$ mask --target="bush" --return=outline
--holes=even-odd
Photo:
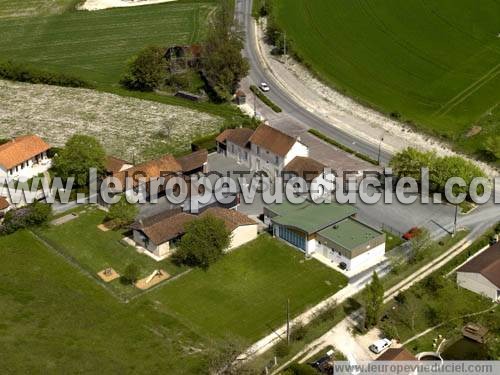
[[[132,223],[135,219],[138,213],[138,209],[136,205],[132,204],[127,201],[125,196],[122,196],[118,203],[111,205],[108,212],[107,219],[111,221],[113,227],[118,228],[123,228]]]
[[[47,222],[51,215],[51,206],[47,204],[36,201],[35,202],[25,207],[10,211],[5,214],[4,222],[0,228],[0,234],[9,234],[13,233],[17,230],[41,225]]]
[[[285,374],[296,375],[317,375],[318,373],[316,370],[309,365],[305,364],[293,363],[285,372]]]
[[[23,65],[10,61],[0,63],[0,78],[8,80],[38,84],[43,84],[61,86],[70,87],[93,88],[93,85],[86,81],[79,78],[61,73],[56,73],[37,69],[27,65]]]
[[[275,353],[277,357],[281,358],[285,357],[290,353],[290,349],[289,346],[285,340],[281,340],[275,347]]]
[[[215,134],[210,134],[196,139],[192,142],[191,146],[192,152],[197,151],[201,149],[207,149],[209,153],[217,150],[217,146],[215,140],[219,133],[213,133]]]
[[[291,340],[296,341],[302,341],[305,337],[307,333],[308,330],[306,326],[300,323],[299,323],[292,327],[291,337],[290,335]]]
[[[138,279],[140,274],[140,269],[138,268],[140,267],[133,263],[127,266],[124,271],[122,278],[126,283],[131,284],[135,283]]]
[[[282,109],[268,98],[265,94],[261,92],[261,90],[254,85],[251,85],[250,88],[253,93],[263,102],[268,106],[275,112],[278,113],[282,112]]]

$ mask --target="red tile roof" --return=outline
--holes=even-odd
[[[417,359],[415,356],[403,347],[399,348],[390,348],[388,349],[382,354],[377,358],[377,361],[416,361]]]
[[[497,243],[489,248],[485,251],[479,255],[473,258],[457,270],[457,272],[472,273],[479,273],[491,282],[498,288],[500,288],[500,243]]]
[[[238,211],[224,208],[220,207],[212,207],[205,210],[201,215],[202,216],[211,215],[218,218],[223,220],[225,224],[227,229],[231,232],[240,226],[257,224],[256,222]]]
[[[9,204],[5,197],[0,197],[0,210],[3,210],[9,207]]]
[[[259,146],[277,155],[284,157],[290,150],[295,143],[296,143],[297,139],[286,134],[278,130],[266,125],[261,125],[255,130],[254,134],[250,137],[250,142]]]
[[[181,165],[182,171],[186,173],[194,170],[203,167],[204,164],[208,162],[208,152],[206,149],[202,149],[184,156],[177,158],[177,162]]]
[[[168,154],[160,158],[146,162],[120,172],[114,174],[113,176],[118,178],[122,183],[125,188],[125,181],[126,177],[134,177],[134,186],[137,186],[140,178],[144,179],[147,182],[162,177],[166,177],[170,173],[175,173],[183,171],[182,170],[181,166],[172,155]]]
[[[27,161],[40,154],[50,149],[50,146],[39,137],[35,135],[28,135],[16,138],[4,144],[0,145],[0,164],[4,169],[8,170]]]
[[[124,166],[128,165],[132,165],[132,164],[124,160],[117,158],[113,156],[107,156],[106,158],[106,162],[105,167],[107,172],[112,173],[112,174],[120,172]]]
[[[242,147],[248,147],[248,143],[251,137],[254,133],[254,130],[247,128],[237,128],[235,129],[227,129],[222,132],[216,139],[217,142],[222,143],[229,141],[233,143]]]
[[[295,173],[299,177],[303,177],[306,181],[310,182],[323,173],[326,166],[323,164],[311,158],[307,157],[296,157],[289,163],[288,163],[284,169],[284,172],[291,172]]]

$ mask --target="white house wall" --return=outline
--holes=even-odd
[[[14,180],[28,180],[49,170],[51,166],[52,162],[50,158],[48,158],[46,152],[40,155],[40,159],[38,163],[35,163],[36,157],[33,158],[17,166],[17,172],[15,167],[7,170],[0,166],[0,177],[7,177]],[[24,167],[21,165],[25,164]]]
[[[253,225],[245,225],[237,227],[232,233],[231,238],[230,247],[229,245],[228,251],[238,247],[257,238],[258,234],[258,225],[257,224]]]
[[[284,166],[285,166],[289,163],[296,157],[308,157],[309,155],[309,150],[307,146],[298,141],[292,146],[292,147],[286,155],[284,159]]]
[[[497,292],[498,288],[492,283],[482,275],[480,273],[462,272],[458,271],[457,274],[457,282],[459,286],[479,294],[483,295],[495,301],[498,297]]]
[[[349,269],[357,269],[362,268],[365,263],[372,263],[373,261],[384,258],[386,245],[385,242],[381,244],[358,256],[352,259],[351,258]]]
[[[348,270],[359,269],[363,268],[363,265],[369,263],[374,263],[375,261],[383,258],[385,254],[385,243],[379,245],[360,255],[356,257],[351,259],[346,257],[342,255],[338,252],[323,244],[318,243],[316,249],[318,254],[338,265],[338,264],[342,262],[346,264]]]

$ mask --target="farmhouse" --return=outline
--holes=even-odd
[[[231,233],[231,243],[227,250],[228,251],[244,244],[256,238],[258,233],[258,224],[247,216],[237,211],[219,207],[210,207],[205,210],[199,215],[194,215],[189,213],[183,212],[181,208],[170,210],[150,218],[136,222],[132,227],[133,231],[133,238],[137,245],[144,248],[159,259],[163,259],[171,255],[175,248],[176,244],[185,233],[186,224],[199,217],[211,215],[223,220],[227,228]]]
[[[51,167],[51,159],[47,156],[47,152],[51,147],[36,135],[28,135],[16,138],[4,144],[0,145],[0,177],[16,180],[26,180],[45,172]]]
[[[469,261],[457,270],[457,284],[462,287],[489,298],[495,301],[500,299],[500,243],[497,243],[489,248],[485,251],[469,260]]]
[[[181,157],[176,158],[169,154],[167,154],[157,159],[152,160],[133,166],[122,160],[112,157],[108,157],[106,165],[107,172],[121,181],[122,185],[122,189],[118,193],[129,190],[140,191],[141,186],[146,186],[143,192],[147,197],[150,193],[151,182],[163,177],[167,179],[171,176],[176,175],[185,177],[202,172],[207,172],[208,168],[208,151],[203,149]],[[132,178],[132,186],[126,186],[126,178]],[[162,186],[159,193],[167,193]]]
[[[385,237],[384,233],[359,221],[354,217],[357,211],[352,205],[341,205],[336,202],[316,204],[308,200],[300,204],[294,204],[287,202],[265,206],[264,211],[264,221],[271,226],[273,235],[289,243],[303,252],[308,256],[313,256],[321,260],[340,265],[344,263],[346,270],[358,270],[383,258],[385,253]]]
[[[105,167],[106,173],[109,177],[115,174],[131,168],[133,167],[133,164],[119,158],[112,156],[107,156],[106,158]]]
[[[237,160],[238,162],[247,166],[253,171],[261,171],[265,172],[270,176],[276,176],[282,173],[285,166],[298,156],[309,157],[309,150],[307,146],[300,142],[300,138],[290,136],[278,130],[266,125],[261,125],[254,131],[247,129],[233,129],[227,130],[220,134],[216,139],[218,152]]]

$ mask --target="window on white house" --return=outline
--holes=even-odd
[[[275,163],[278,164],[279,164],[279,157],[277,156],[275,156]]]
[[[260,147],[258,146],[256,146],[256,151],[257,155],[260,155]]]

